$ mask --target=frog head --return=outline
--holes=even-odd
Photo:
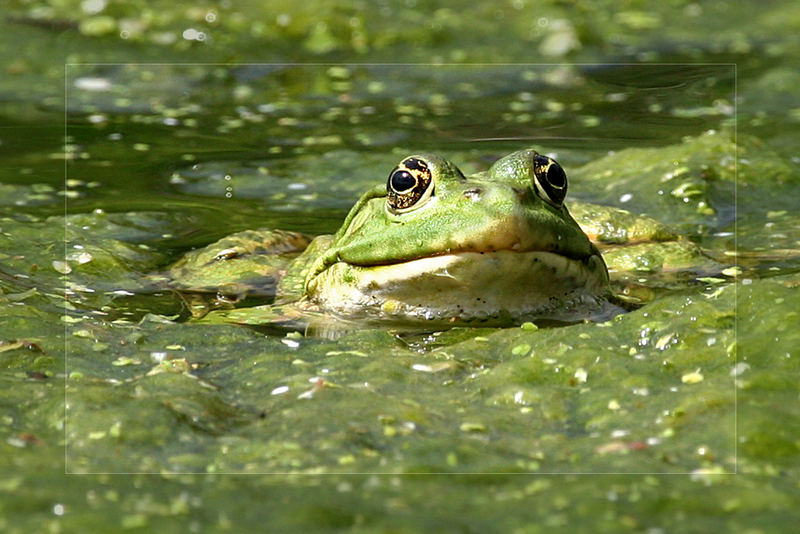
[[[435,154],[417,154],[406,157],[390,172],[386,185],[371,189],[359,199],[326,249],[312,263],[305,280],[305,298],[331,312],[349,315],[364,313],[391,317],[453,321],[485,320],[547,316],[608,291],[608,276],[602,257],[570,215],[564,203],[567,187],[566,173],[556,161],[531,149],[518,151],[495,162],[488,170],[467,177],[451,162]]]

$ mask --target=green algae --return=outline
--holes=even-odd
[[[10,2],[3,13],[0,154],[0,471],[0,530],[14,532],[241,530],[268,527],[282,531],[447,532],[578,530],[597,532],[789,531],[797,521],[796,329],[798,252],[796,131],[797,10],[782,1],[773,5],[644,3],[619,12],[616,5],[538,3],[364,8],[316,2],[275,10],[271,2],[190,6],[172,2]],[[186,323],[186,301],[151,278],[184,252],[236,231],[267,226],[314,233],[333,231],[359,190],[384,177],[398,159],[413,150],[442,151],[471,173],[520,145],[533,144],[556,154],[570,174],[571,196],[645,212],[685,234],[732,269],[658,288],[652,302],[609,323],[409,334],[386,329],[354,331],[334,340],[233,326]],[[638,65],[413,67],[319,66],[81,66],[77,63],[333,61],[475,62],[622,61]],[[65,95],[68,111],[68,139],[62,139]],[[738,95],[732,91],[732,61],[737,63]],[[641,65],[653,61],[725,65]],[[654,279],[641,272],[647,290]]]

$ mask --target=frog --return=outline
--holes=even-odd
[[[349,211],[337,233],[311,238],[300,233],[271,229],[245,230],[188,253],[168,270],[174,287],[189,294],[214,293],[212,303],[193,307],[197,319],[248,324],[274,324],[306,317],[328,317],[335,321],[403,324],[503,326],[533,321],[577,322],[606,320],[625,311],[630,304],[621,291],[612,291],[610,272],[670,267],[668,257],[694,258],[693,244],[654,220],[615,208],[577,202],[565,203],[568,183],[566,171],[555,159],[529,147],[499,158],[487,169],[466,176],[453,162],[437,154],[423,153],[406,156],[390,171],[387,179],[364,192]],[[632,255],[613,251],[622,244],[639,247]],[[268,302],[252,306],[241,304],[256,296]],[[666,246],[675,249],[662,254]]]

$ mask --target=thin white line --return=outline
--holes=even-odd
[[[219,472],[191,471],[160,471],[156,472],[148,471],[117,472],[95,471],[86,471],[78,473],[65,473],[69,475],[81,476],[114,475],[128,476],[133,475],[149,475],[158,476],[166,474],[189,475],[255,476],[272,475],[282,475],[318,477],[323,476],[354,476],[358,475],[399,476],[466,476],[505,475],[524,476],[538,475],[549,476],[560,475],[564,476],[579,475],[595,475],[599,476],[612,475],[658,475],[683,476],[692,475],[692,472],[666,472],[652,471],[632,472],[626,471],[604,472],[584,472],[578,471],[574,472],[554,471],[518,472],[495,471],[489,472],[409,472],[405,473],[364,471],[348,472],[313,473],[284,471],[244,472],[231,471]],[[737,474],[734,472],[709,472],[700,474],[699,476],[730,476]]]
[[[611,66],[635,66],[639,67],[662,66],[727,66],[736,65],[736,63],[706,63],[702,62],[694,63],[613,63],[448,63],[380,63],[367,62],[363,63],[355,62],[269,62],[259,63],[255,62],[249,63],[203,62],[166,62],[118,63],[114,62],[104,63],[82,63],[78,62],[65,64],[71,66],[312,66],[395,66],[399,67],[418,66],[429,66],[433,67],[450,66],[456,67],[517,66],[590,66],[596,67]]]
[[[64,473],[67,474],[68,457],[67,434],[68,418],[67,414],[68,408],[67,396],[68,344],[68,324],[65,320],[64,325],[64,382]],[[64,132],[61,149],[63,153],[64,161],[64,191],[67,192],[67,170],[68,166],[66,148],[67,141],[68,107],[68,64],[64,65]],[[64,260],[66,263],[67,247],[67,211],[68,195],[64,194]],[[67,316],[67,283],[65,277],[64,294],[64,315]]]
[[[734,266],[738,273],[739,263],[738,234],[738,156],[737,152],[738,146],[738,71],[737,64],[733,63],[734,83],[734,148],[734,211],[734,233],[733,237],[734,245]],[[734,395],[734,444],[733,448],[734,466],[734,473],[738,473],[738,396],[737,377],[734,373],[733,379]],[[734,367],[732,368],[737,369],[739,344],[738,343],[738,292],[739,284],[736,280],[733,285],[734,297]]]
[[[611,63],[402,63],[295,62],[279,63],[170,62],[116,63],[90,63],[73,62],[64,64],[64,187],[66,192],[68,165],[66,149],[68,134],[68,67],[83,66],[272,66],[301,67],[341,66],[360,67],[400,67],[419,66],[442,67],[504,67],[511,66],[524,67],[583,66],[589,67],[622,66],[648,67],[653,66],[732,66],[734,74],[734,236],[735,266],[738,266],[738,222],[736,218],[738,203],[738,162],[736,155],[738,120],[738,104],[737,63],[725,63],[690,62],[682,63],[637,63],[633,62]],[[161,475],[165,473],[195,475],[222,475],[226,476],[247,475],[290,475],[309,476],[330,475],[337,476],[360,475],[404,476],[457,475],[472,476],[495,475],[641,475],[671,475],[682,476],[691,475],[692,471],[607,471],[589,472],[579,471],[485,472],[436,472],[414,473],[374,472],[369,471],[349,472],[309,473],[286,471],[245,472],[233,471],[210,472],[202,471],[160,471],[156,472],[136,471],[97,471],[69,472],[67,466],[68,453],[67,438],[67,417],[68,325],[65,321],[64,331],[64,475]],[[738,393],[734,376],[734,471],[707,473],[701,475],[738,475]],[[734,367],[738,361],[738,284],[734,284]],[[64,203],[64,258],[67,253],[67,232],[68,198],[65,194]],[[67,314],[67,304],[65,299],[64,313]],[[66,297],[66,281],[64,289]]]

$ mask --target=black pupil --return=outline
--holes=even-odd
[[[401,192],[406,191],[412,188],[416,185],[416,179],[407,171],[403,170],[395,172],[392,176],[391,181],[392,188],[396,191]]]
[[[550,165],[550,166],[547,172],[547,181],[553,186],[559,188],[564,187],[566,181],[566,177],[565,173],[561,167],[558,164],[554,163]]]

